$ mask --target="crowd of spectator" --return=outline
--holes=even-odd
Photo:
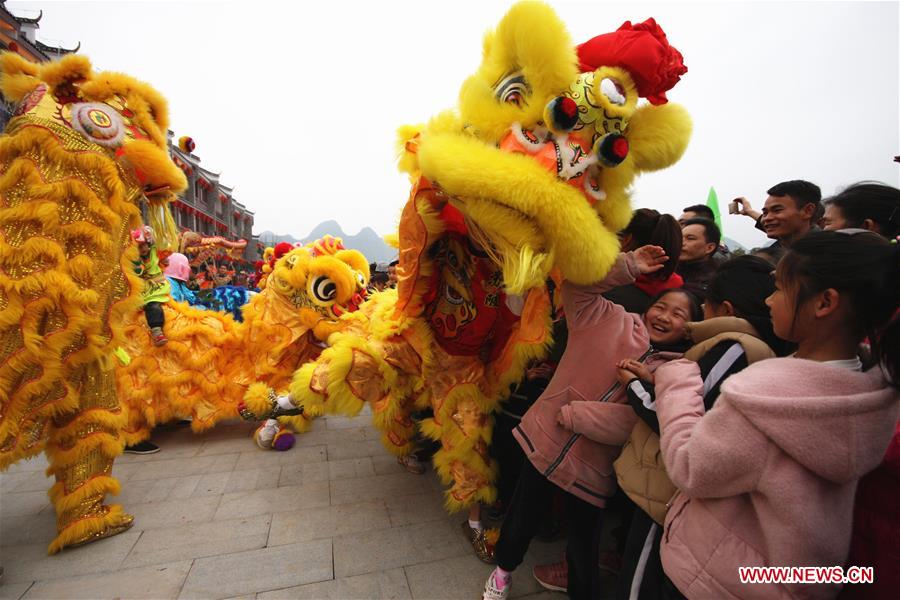
[[[473,509],[462,527],[479,559],[497,565],[485,583],[484,600],[505,600],[533,537],[567,536],[566,554],[558,562],[534,567],[531,575],[544,587],[577,598],[859,598],[894,598],[900,586],[898,532],[900,528],[900,393],[900,325],[897,315],[900,298],[900,189],[877,183],[858,183],[823,201],[818,185],[797,179],[771,186],[759,212],[747,198],[736,198],[730,212],[751,218],[773,243],[737,256],[725,246],[711,210],[703,205],[686,206],[680,218],[641,208],[620,234],[622,253],[605,281],[589,287],[563,283],[554,317],[555,344],[548,358],[533,363],[496,418],[492,454],[499,464],[498,502],[486,510]],[[875,584],[853,585],[791,581],[748,584],[739,579],[740,566],[829,567],[874,566]],[[499,536],[485,524],[499,522]],[[601,577],[602,570],[618,575],[615,579]]]
[[[217,265],[215,261],[210,260],[190,268],[190,277],[186,284],[189,289],[195,292],[224,286],[251,287],[250,282],[253,273],[250,267],[240,263],[232,262],[227,264],[223,262]]]

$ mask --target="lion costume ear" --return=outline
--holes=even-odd
[[[398,160],[398,168],[401,172],[412,175],[418,170],[417,149],[417,140],[423,129],[423,125],[418,124],[416,125],[404,125],[399,128],[397,132],[396,148]]]
[[[41,79],[49,85],[54,90],[59,87],[74,84],[79,84],[91,79],[92,73],[92,66],[89,59],[85,56],[76,54],[71,54],[63,57],[59,60],[41,65]]]
[[[38,65],[29,61],[14,52],[4,52],[0,57],[0,92],[9,102],[18,103],[38,86],[41,82],[38,77],[39,69]]]
[[[350,249],[338,250],[334,255],[334,257],[348,265],[355,270],[364,274],[367,280],[369,279],[371,275],[368,262],[365,256],[357,250]]]
[[[681,106],[667,103],[662,105],[645,105],[638,108],[629,120],[627,132],[631,154],[636,168],[641,171],[655,171],[671,166],[680,159],[687,147],[692,131],[692,121],[686,109]]]
[[[451,110],[446,110],[431,118],[427,124],[402,125],[397,132],[396,150],[398,157],[398,168],[402,172],[417,178],[419,169],[418,162],[418,147],[421,136],[429,134],[456,133],[462,132],[463,127],[457,114]]]

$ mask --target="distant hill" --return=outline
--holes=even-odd
[[[395,259],[397,255],[397,251],[386,244],[380,236],[372,229],[368,227],[363,228],[358,234],[352,236],[345,233],[340,225],[334,219],[319,224],[313,228],[309,235],[301,239],[294,238],[293,236],[276,234],[270,231],[265,231],[259,234],[260,242],[269,247],[279,242],[298,243],[306,243],[327,235],[342,238],[345,247],[358,250],[364,254],[370,262],[386,262]]]
[[[749,249],[738,242],[732,239],[727,237],[723,237],[722,242],[733,252],[734,250],[741,249],[745,251],[745,253]]]

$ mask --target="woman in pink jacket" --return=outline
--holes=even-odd
[[[615,363],[622,358],[640,359],[652,365],[668,358],[650,346],[652,340],[683,340],[683,322],[690,320],[690,309],[682,299],[680,318],[674,297],[684,298],[682,293],[672,293],[663,311],[648,311],[646,326],[640,315],[632,314],[603,297],[602,293],[614,287],[633,282],[637,275],[656,272],[668,259],[661,247],[647,246],[621,255],[605,280],[595,285],[579,286],[565,282],[562,290],[568,333],[567,347],[548,387],[512,432],[529,460],[523,467],[495,549],[497,568],[488,578],[483,596],[485,600],[502,600],[508,596],[512,571],[521,564],[531,539],[536,534],[542,514],[549,509],[554,492],[561,489],[565,498],[570,527],[567,551],[569,596],[575,598],[596,599],[599,578],[598,561],[601,510],[617,486],[612,464],[637,420],[616,377]],[[589,403],[602,403],[604,414],[590,413],[591,423],[586,423],[588,411],[581,412],[573,407]],[[580,426],[590,426],[595,441],[583,436]]]
[[[842,583],[808,583],[801,572],[780,571],[788,579],[765,583],[742,583],[741,567],[843,567],[848,556],[855,489],[859,478],[879,463],[890,440],[900,411],[900,396],[896,387],[900,370],[900,322],[888,323],[900,297],[900,250],[877,235],[859,230],[813,232],[795,242],[776,270],[777,290],[768,299],[776,335],[797,344],[795,356],[757,362],[724,382],[719,399],[706,416],[697,364],[678,360],[661,367],[655,375],[663,457],[671,479],[680,490],[667,514],[661,550],[664,572],[687,598],[834,598]],[[876,341],[872,350],[878,364],[864,373],[856,350],[865,336]]]

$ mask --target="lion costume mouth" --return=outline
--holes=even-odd
[[[558,134],[540,123],[532,129],[525,129],[518,123],[514,123],[509,132],[500,142],[500,151],[528,156],[544,169],[553,174],[560,180],[568,183],[581,191],[591,206],[606,199],[606,194],[600,183],[600,174],[604,165],[602,157],[595,151],[594,144],[586,142],[581,136],[568,133]],[[622,161],[629,150],[626,142],[623,136],[611,150],[613,160]]]
[[[330,311],[335,318],[340,318],[343,314],[355,312],[360,308],[361,304],[365,301],[367,294],[366,290],[362,289],[353,295],[346,304],[341,305],[336,303],[330,307]]]

